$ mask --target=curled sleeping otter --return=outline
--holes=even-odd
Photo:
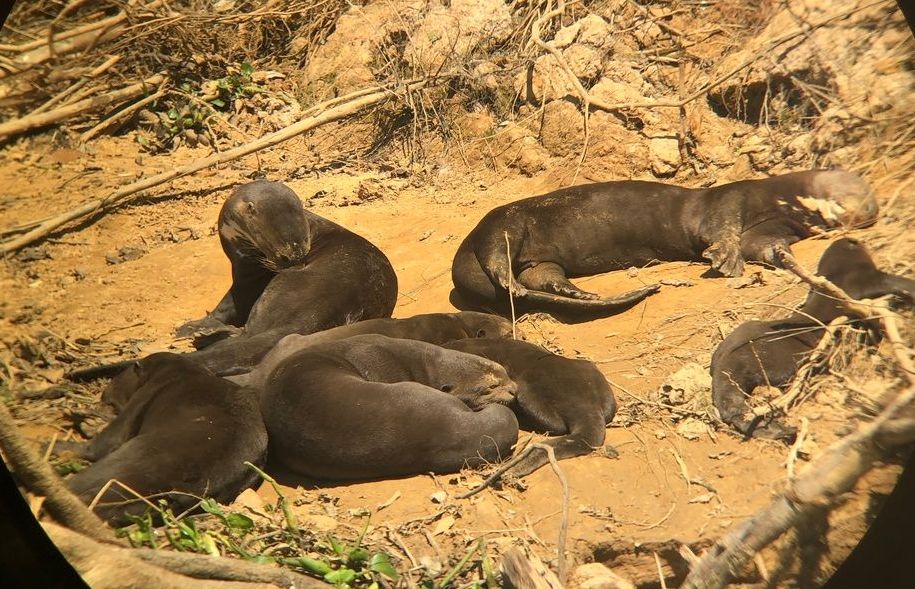
[[[111,479],[116,479],[153,502],[162,496],[175,513],[193,507],[201,496],[211,497],[222,503],[232,502],[239,493],[259,481],[257,473],[244,464],[245,460],[261,467],[266,460],[267,436],[259,408],[257,394],[206,372],[182,356],[168,353],[157,353],[137,362],[113,380],[103,398],[121,410],[118,416],[88,443],[58,443],[57,451],[70,450],[94,463],[66,480],[67,486],[88,505]],[[113,526],[130,524],[129,515],[140,516],[149,506],[115,483],[105,492],[94,511]]]
[[[307,211],[293,191],[281,183],[256,181],[239,187],[224,204],[219,215],[219,236],[224,251],[232,264],[232,285],[215,309],[203,319],[179,327],[179,335],[190,335],[199,331],[229,338],[211,345],[193,355],[194,360],[203,360],[218,373],[223,356],[234,366],[243,358],[252,366],[284,335],[292,333],[307,334],[369,318],[390,317],[397,299],[397,277],[388,259],[379,249],[362,237],[326,219]],[[213,338],[205,335],[201,343],[208,344]]]
[[[740,325],[719,344],[712,357],[711,367],[713,400],[722,420],[747,437],[753,436],[790,441],[795,437],[794,429],[772,420],[761,424],[745,417],[749,409],[746,399],[757,386],[766,385],[783,388],[791,381],[811,350],[817,346],[823,335],[823,326],[846,313],[838,302],[812,289],[802,306],[787,318],[765,321],[749,321]],[[830,245],[821,257],[816,274],[828,279],[856,299],[895,295],[909,305],[915,304],[915,281],[880,271],[859,241],[844,237]],[[867,327],[872,341],[880,339],[879,327],[875,320],[853,322]]]
[[[773,249],[779,245],[786,246],[812,234],[816,228],[869,225],[876,220],[877,204],[867,184],[857,175],[842,171],[806,171],[706,188],[692,189],[646,181],[618,181],[575,186],[500,206],[487,213],[461,244],[452,263],[454,289],[464,307],[506,312],[510,290],[519,310],[540,310],[570,314],[615,312],[629,307],[658,290],[655,284],[610,299],[581,290],[567,279],[661,261],[709,259],[713,269],[727,276],[741,276],[745,260],[781,265]],[[510,266],[506,253],[506,232],[511,257]]]
[[[511,379],[517,384],[516,399],[508,406],[515,411],[522,429],[557,435],[543,443],[553,448],[557,460],[584,455],[603,445],[607,426],[616,413],[616,403],[609,383],[594,364],[585,360],[571,359],[553,354],[538,346],[526,342],[508,339],[477,338],[452,341],[442,347],[487,358],[503,366]],[[515,477],[522,477],[549,463],[547,452],[535,447],[526,457],[503,473]]]
[[[362,321],[307,335],[290,334],[282,338],[249,373],[224,376],[238,384],[262,389],[267,378],[277,365],[292,354],[309,346],[359,335],[376,334],[394,338],[418,340],[434,344],[441,344],[458,339],[482,337],[499,338],[510,336],[512,332],[511,323],[503,318],[489,314],[468,311],[456,313],[439,313],[423,314],[401,319],[383,318]]]
[[[446,473],[498,460],[509,455],[519,433],[516,415],[505,405],[512,400],[516,387],[501,366],[488,360],[419,341],[372,335],[362,335],[311,346],[286,357],[271,373],[262,392],[261,406],[270,441],[270,458],[297,474],[320,479],[344,480],[376,478],[428,472]]]

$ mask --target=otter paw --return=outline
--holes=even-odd
[[[735,245],[726,243],[716,242],[701,253],[703,257],[710,260],[712,268],[716,270],[725,276],[732,277],[736,277],[742,275],[744,267],[744,261]]]

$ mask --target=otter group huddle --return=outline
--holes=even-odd
[[[746,261],[780,265],[776,251],[823,228],[872,225],[878,208],[869,188],[859,177],[843,171],[809,171],[697,190],[650,182],[610,182],[572,187],[495,208],[484,217],[458,248],[452,267],[455,304],[466,311],[391,319],[397,296],[397,277],[386,255],[365,239],[306,210],[294,192],[282,184],[258,181],[238,187],[219,214],[219,237],[232,267],[232,286],[211,314],[178,328],[180,334],[193,336],[197,351],[185,354],[160,353],[81,374],[94,376],[118,370],[102,398],[118,410],[118,416],[90,442],[58,445],[94,462],[68,480],[69,487],[113,524],[122,524],[148,508],[142,497],[162,497],[176,510],[193,506],[201,495],[228,502],[258,479],[254,466],[276,465],[299,475],[321,479],[346,480],[453,471],[509,458],[521,428],[553,435],[547,442],[558,460],[585,454],[602,445],[616,406],[611,386],[593,363],[561,357],[529,343],[512,339],[512,323],[503,317],[511,301],[520,312],[537,310],[581,318],[617,313],[659,290],[656,284],[611,298],[582,291],[568,279],[658,261],[709,259],[715,273],[740,276]],[[786,385],[820,336],[817,326],[837,316],[835,303],[812,291],[801,309],[785,320],[745,323],[724,340],[712,356],[713,400],[723,420],[740,432],[790,440],[793,430],[777,423],[746,419],[746,398],[758,384]],[[856,297],[896,296],[912,304],[915,281],[878,271],[861,243],[847,238],[835,242],[822,257],[818,271]],[[548,463],[548,454],[538,447],[504,474],[521,477]]]

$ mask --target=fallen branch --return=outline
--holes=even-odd
[[[0,124],[0,140],[64,120],[76,115],[85,113],[119,101],[132,99],[148,91],[149,87],[162,84],[168,79],[162,74],[157,74],[145,80],[117,90],[82,100],[78,102],[47,112],[35,114]]]
[[[563,589],[563,585],[552,571],[535,555],[526,556],[519,548],[512,548],[503,555],[500,566],[503,576],[504,586],[508,589]]]
[[[315,128],[353,115],[369,107],[383,102],[394,95],[393,90],[381,86],[369,91],[363,90],[353,93],[358,97],[351,100],[334,99],[327,102],[335,105],[285,128],[269,134],[249,143],[138,181],[123,187],[102,199],[94,200],[47,220],[20,236],[0,244],[0,254],[8,254],[42,238],[66,223],[87,217],[96,212],[127,200],[131,196],[148,189],[212,166],[229,162],[290,139]],[[434,81],[450,77],[450,74],[430,78],[424,78],[406,83],[403,88],[408,91],[417,90]]]
[[[114,542],[113,532],[75,496],[64,486],[62,481],[49,465],[28,443],[20,434],[5,403],[0,403],[0,445],[19,482],[31,493],[45,497],[43,508],[57,521],[87,536],[100,541]]]
[[[915,420],[896,418],[897,413],[904,408],[911,408],[915,393],[915,386],[910,386],[874,420],[859,431],[840,440],[808,464],[781,495],[710,548],[688,575],[680,589],[721,589],[734,580],[760,550],[825,507],[830,508],[838,503],[842,495],[852,490],[859,479],[873,467],[874,462],[884,456],[886,452],[896,446],[915,441]]]
[[[558,560],[557,565],[559,581],[564,583],[566,579],[566,563],[565,552],[569,520],[569,513],[570,491],[567,479],[558,464],[553,448],[548,445],[540,443],[536,443],[531,446],[541,449],[546,452],[553,470],[560,482],[562,491],[562,504],[561,521],[558,542]]]
[[[98,589],[117,589],[131,587],[142,587],[152,589],[274,589],[290,586],[270,583],[214,580],[196,580],[134,558],[129,549],[119,548],[98,542],[62,526],[47,523],[42,526],[47,534],[89,586]],[[213,561],[212,571],[218,571],[222,560],[207,556],[203,557]]]
[[[19,46],[20,52],[11,62],[21,71],[45,62],[57,56],[92,47],[102,42],[116,38],[126,30],[126,25],[122,25],[129,17],[128,13],[123,11],[114,16],[67,31],[57,34],[54,30],[54,23],[49,27],[47,35],[39,41],[38,40]],[[137,8],[140,10],[151,10],[162,6],[162,0],[154,0]],[[17,48],[6,48],[11,51]]]
[[[154,93],[134,103],[106,118],[87,131],[81,134],[79,138],[81,142],[87,142],[96,136],[102,131],[119,121],[122,121],[146,106],[162,97],[166,92],[166,81],[163,81],[158,90]]]

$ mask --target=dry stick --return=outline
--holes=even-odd
[[[533,451],[535,444],[531,444],[518,453],[509,460],[503,463],[494,471],[480,484],[466,492],[456,496],[457,499],[463,499],[471,497],[477,494],[483,490],[491,486],[495,482],[508,470],[519,463]]]
[[[31,493],[45,497],[44,508],[55,520],[85,535],[104,542],[113,542],[114,538],[111,530],[65,487],[62,481],[46,462],[31,448],[19,432],[11,415],[5,404],[0,403],[0,446],[21,484]]]
[[[680,589],[720,589],[733,580],[736,574],[763,548],[816,512],[836,503],[842,495],[852,490],[859,479],[873,467],[874,462],[895,446],[915,441],[915,419],[901,420],[895,417],[901,409],[910,408],[915,398],[915,384],[901,393],[896,400],[871,422],[857,432],[838,441],[808,464],[787,489],[768,505],[716,543],[690,572]],[[903,426],[895,427],[901,421]]]
[[[166,551],[144,548],[130,550],[130,555],[136,558],[170,571],[191,577],[198,578],[270,583],[284,588],[307,589],[318,588],[327,589],[329,585],[319,580],[288,570],[231,558],[223,558],[215,559],[209,555]]]
[[[569,521],[569,510],[570,494],[568,482],[555,457],[554,449],[550,446],[540,443],[535,443],[531,446],[544,450],[547,454],[552,468],[560,482],[562,490],[562,511],[561,522],[558,541],[558,561],[557,565],[559,580],[565,584],[566,574],[565,550]]]
[[[506,588],[523,589],[562,589],[563,585],[552,571],[533,553],[526,557],[518,547],[513,547],[503,555],[500,566],[503,577],[503,583]]]
[[[79,32],[72,34],[63,33],[55,38],[53,45],[48,45],[46,36],[42,41],[40,45],[17,56],[13,61],[16,66],[22,68],[28,68],[45,62],[57,55],[61,55],[88,48],[102,42],[116,38],[128,29],[120,24],[128,18],[127,12],[122,12],[117,15],[73,30]],[[151,10],[162,5],[162,0],[156,0],[137,8],[140,10]]]
[[[76,27],[60,33],[54,36],[57,42],[73,37],[80,34],[110,27],[126,20],[128,16],[123,11],[114,16],[101,20]],[[18,45],[4,45],[0,46],[0,51],[5,51],[17,53],[22,53],[46,45],[47,40],[46,36],[39,39]],[[151,9],[161,5],[161,0],[156,0],[142,7],[143,8]]]
[[[73,104],[47,112],[28,116],[0,124],[0,140],[34,129],[64,120],[72,116],[80,114],[123,100],[128,100],[143,94],[152,86],[160,85],[168,79],[162,74],[157,74],[145,80],[117,90],[82,100]]]
[[[294,124],[247,144],[216,154],[150,177],[123,187],[104,198],[91,201],[43,222],[33,229],[16,238],[3,242],[0,246],[0,254],[8,254],[44,237],[59,227],[69,222],[87,217],[106,207],[120,202],[135,194],[177,178],[185,176],[206,168],[231,161],[282,142],[322,125],[342,119],[357,113],[364,109],[389,99],[393,94],[391,90],[379,87],[373,93],[365,94],[360,90],[361,97],[326,110],[320,114],[301,120]],[[410,89],[420,89],[429,83],[448,76],[442,76],[438,78],[426,78],[411,82],[406,86]]]
[[[512,339],[517,340],[516,327],[516,316],[514,303],[514,299],[511,288],[514,278],[512,267],[510,248],[508,232],[504,231],[504,237],[506,245],[506,252],[508,265],[509,283],[509,287],[508,291],[512,323]]]
[[[129,118],[133,114],[152,102],[162,97],[166,92],[166,82],[163,82],[155,93],[148,96],[115,113],[97,124],[89,130],[80,135],[79,140],[82,142],[86,142],[98,135],[102,131],[119,121]]]
[[[81,79],[49,99],[44,103],[40,105],[26,116],[29,117],[37,115],[48,110],[52,107],[66,99],[72,96],[90,81],[86,79]]]
[[[132,551],[99,543],[64,527],[48,523],[44,525],[45,531],[58,548],[83,578],[89,586],[100,588],[141,587],[152,589],[276,589],[289,586],[274,583],[194,579],[142,561],[133,557]],[[212,571],[218,575],[224,559],[218,559],[208,555],[197,555],[211,561]]]
[[[88,0],[72,0],[54,17],[48,26],[47,33],[47,48],[49,53],[49,57],[53,58],[55,53],[54,50],[54,43],[55,29],[57,25],[63,18],[86,2]]]

